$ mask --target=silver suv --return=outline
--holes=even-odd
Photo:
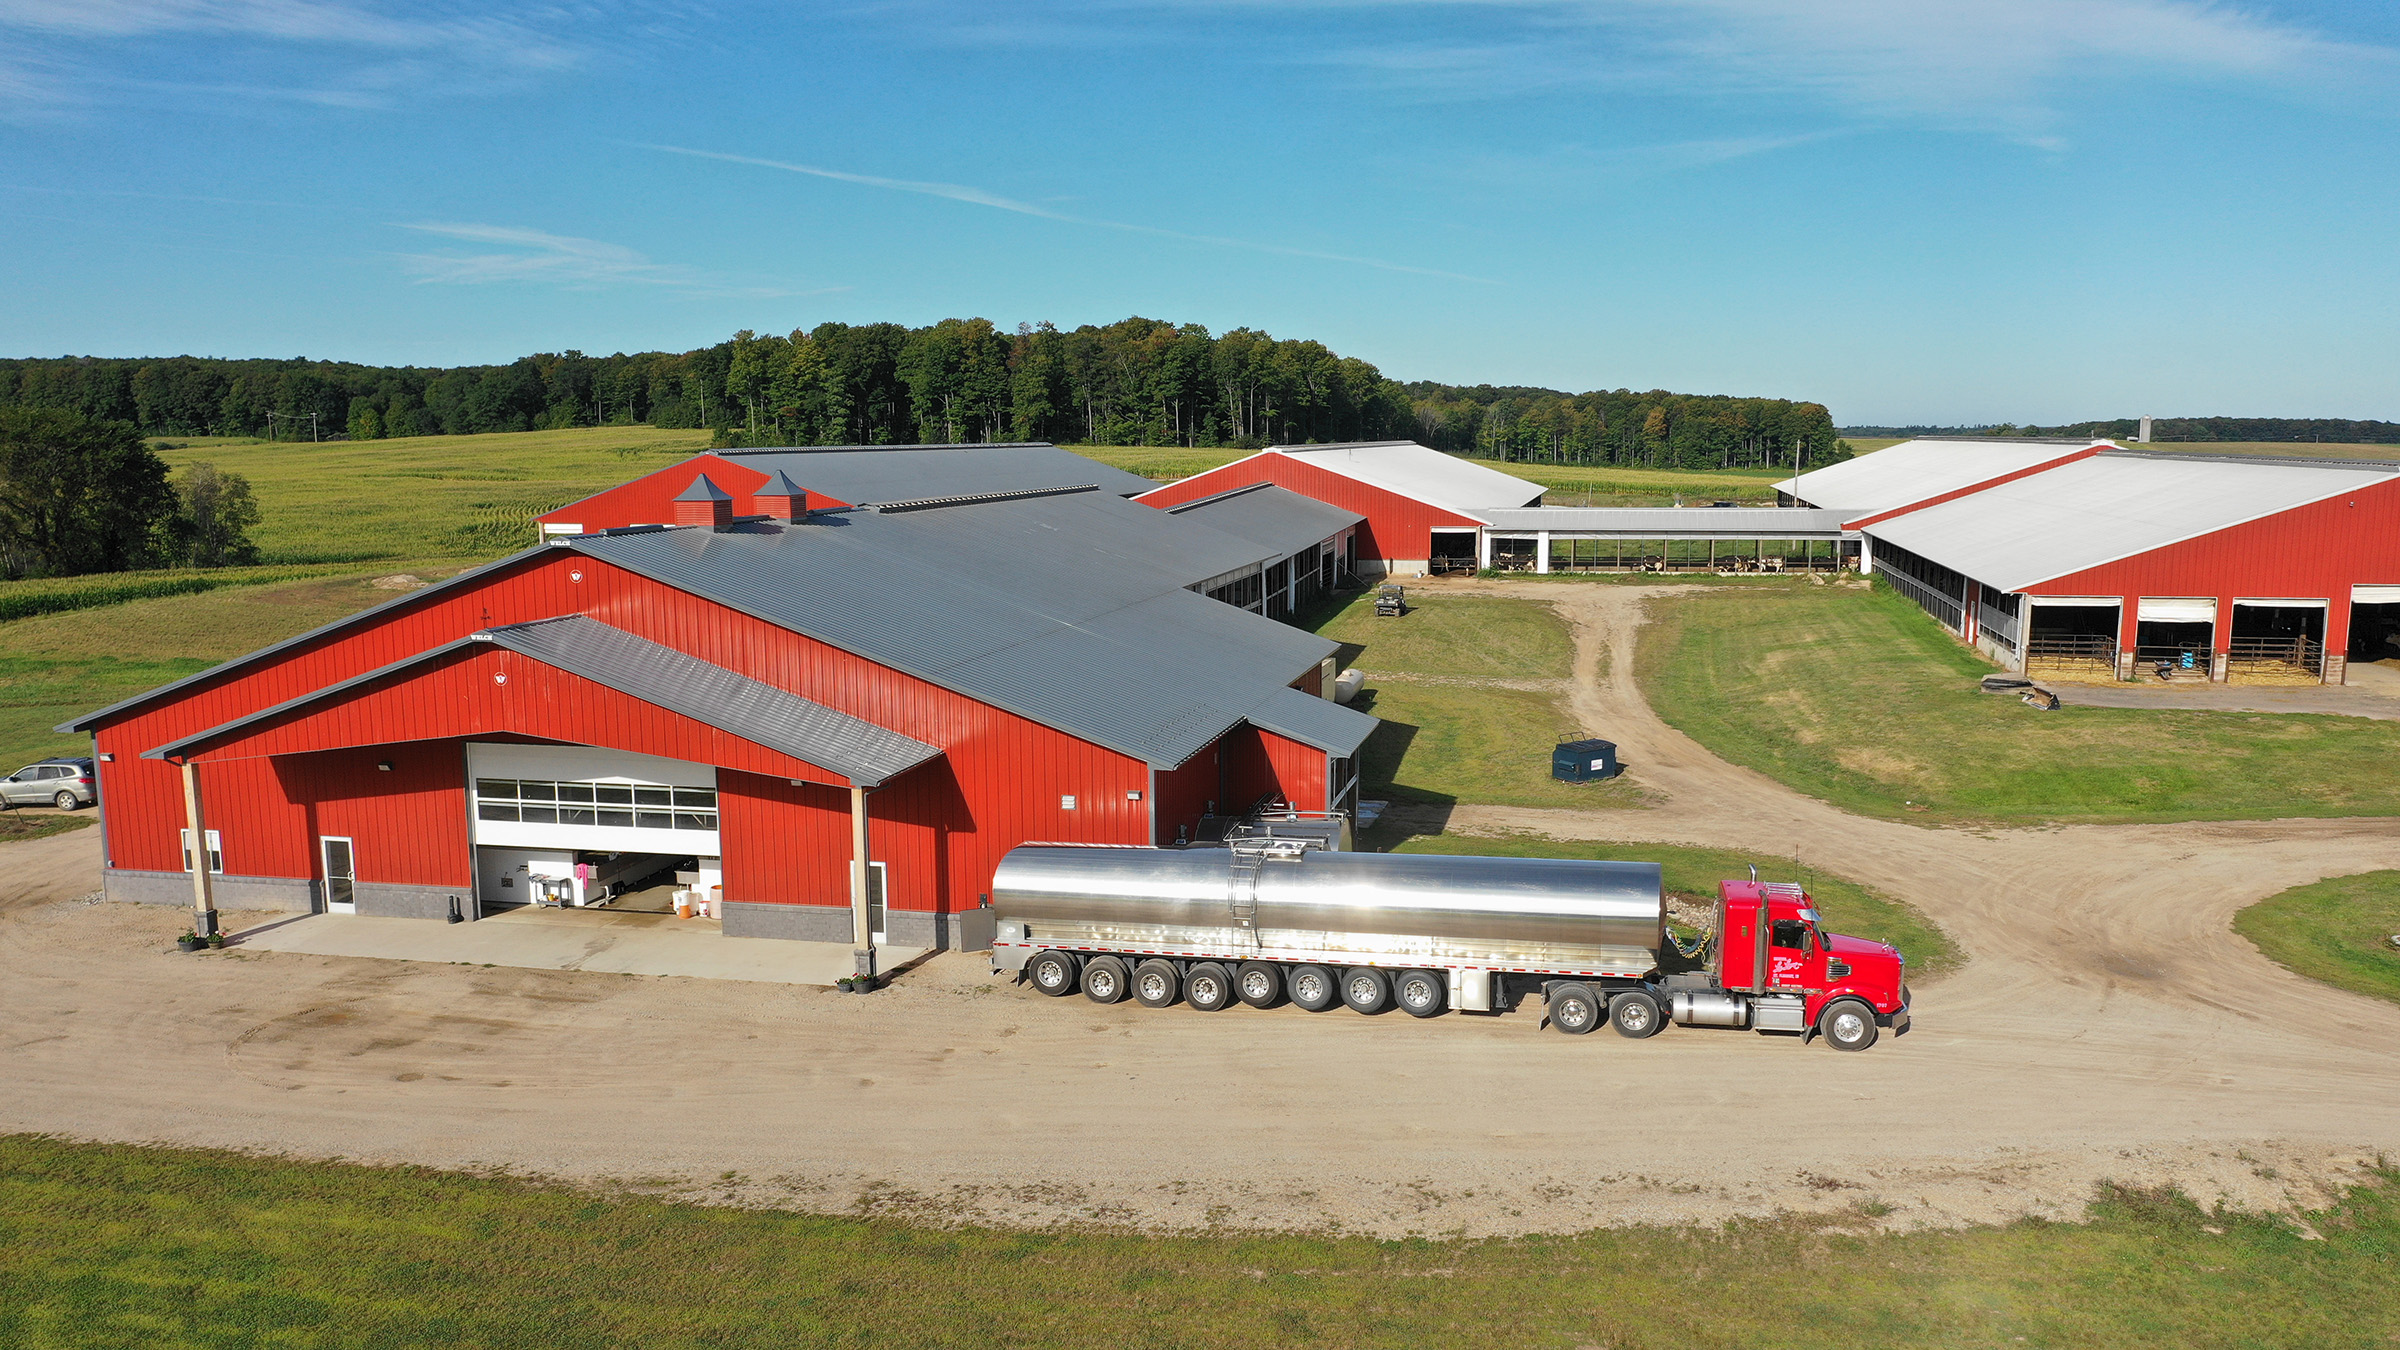
[[[59,758],[42,761],[24,768],[0,781],[0,797],[12,805],[49,804],[63,810],[72,810],[97,801],[93,760]]]

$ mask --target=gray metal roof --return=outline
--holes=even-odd
[[[143,752],[145,758],[169,759],[309,706],[331,701],[355,689],[440,659],[485,641],[833,772],[860,786],[873,787],[942,753],[940,749],[581,615],[570,615],[476,633]]]
[[[2268,461],[2105,453],[1872,524],[1864,532],[1873,540],[1890,542],[2003,591],[2015,591],[2323,499],[2400,481],[2400,474],[2390,465]]]
[[[1521,508],[1539,501],[1545,489],[1536,484],[1414,442],[1397,441],[1273,447],[1263,453],[1280,454],[1429,505],[1477,519],[1493,508]]]
[[[874,787],[942,753],[938,748],[582,615],[489,629],[488,638],[497,645],[838,774],[857,786]]]
[[[1491,533],[1550,533],[1589,537],[1639,539],[1769,539],[1840,538],[1849,513],[1835,510],[1722,507],[1650,508],[1544,507],[1484,512]]]
[[[1200,522],[1218,530],[1268,546],[1280,557],[1289,557],[1320,544],[1365,519],[1361,516],[1273,484],[1258,484],[1166,509],[1168,514]]]
[[[2090,448],[2095,441],[1971,437],[1951,439],[1921,438],[1897,444],[1777,482],[1776,489],[1815,506],[1845,511],[1854,519],[1922,501],[2061,460]]]
[[[1191,593],[1183,587],[1262,556],[1258,545],[1105,493],[1084,492],[890,513],[858,511],[820,513],[807,523],[575,538],[566,546],[1161,767],[1176,767],[1338,649],[1333,642]]]
[[[1103,492],[1122,496],[1149,491],[1159,483],[1045,443],[985,445],[779,448],[715,452],[721,457],[771,475],[781,470],[805,489],[846,503],[861,504],[973,495],[1096,483]]]
[[[733,498],[703,473],[696,476],[683,492],[677,495],[674,501],[730,502]]]
[[[1248,720],[1261,728],[1284,735],[1341,756],[1354,755],[1380,724],[1379,719],[1343,706],[1331,700],[1288,687],[1249,714]]]

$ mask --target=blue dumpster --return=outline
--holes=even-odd
[[[1619,770],[1615,743],[1600,739],[1586,739],[1557,744],[1553,752],[1552,773],[1554,779],[1564,782],[1583,782],[1603,780],[1615,776]]]

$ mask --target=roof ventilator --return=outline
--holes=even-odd
[[[1098,484],[1079,485],[922,499],[879,504],[874,509],[880,514],[891,514],[1095,492],[1099,490]]]

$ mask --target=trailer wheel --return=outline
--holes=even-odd
[[[1036,954],[1027,964],[1026,970],[1031,981],[1040,992],[1055,997],[1073,992],[1078,986],[1078,963],[1072,955],[1054,950],[1045,950]]]
[[[1086,963],[1081,974],[1081,989],[1088,998],[1095,1003],[1112,1004],[1123,1000],[1128,993],[1129,974],[1123,960],[1113,956],[1100,956]]]
[[[1389,984],[1382,972],[1373,968],[1357,967],[1344,972],[1340,985],[1341,999],[1353,1010],[1363,1014],[1373,1014],[1382,1011],[1389,1001],[1390,993]]]
[[[1394,982],[1394,996],[1399,1005],[1412,1016],[1427,1018],[1439,1015],[1446,1009],[1447,981],[1443,976],[1431,971],[1413,970],[1400,974]]]
[[[1306,1012],[1323,1012],[1341,1002],[1339,984],[1332,972],[1322,966],[1302,965],[1292,970],[1287,983],[1292,1002]]]
[[[1271,963],[1252,961],[1241,963],[1235,974],[1235,990],[1241,1001],[1250,1006],[1263,1009],[1273,1007],[1281,998],[1284,992],[1282,974],[1279,968]]]
[[[1868,1006],[1856,1000],[1844,999],[1830,1004],[1820,1014],[1817,1026],[1821,1035],[1839,1051],[1861,1051],[1874,1045],[1879,1034],[1874,1014]]]
[[[1580,1035],[1590,1032],[1604,1019],[1605,1013],[1597,995],[1586,985],[1571,982],[1551,987],[1548,997],[1548,1016],[1553,1026],[1563,1034]]]
[[[1172,963],[1162,959],[1149,959],[1135,968],[1131,981],[1131,989],[1136,1000],[1144,1006],[1152,1008],[1164,1008],[1174,1003],[1180,991],[1181,976]]]
[[[1184,996],[1189,1006],[1198,1011],[1213,1012],[1228,1006],[1235,998],[1232,978],[1222,965],[1214,962],[1203,962],[1190,968],[1184,976]]]
[[[1642,1039],[1656,1034],[1664,1024],[1657,1001],[1647,992],[1632,991],[1617,995],[1609,1004],[1610,1021],[1619,1035],[1631,1039]]]

